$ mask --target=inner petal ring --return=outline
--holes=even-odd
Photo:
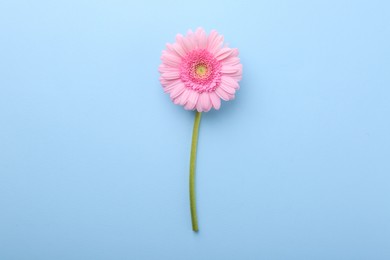
[[[195,49],[187,54],[182,60],[180,67],[180,78],[187,88],[197,91],[198,93],[209,92],[213,92],[220,85],[221,79],[221,65],[219,61],[215,59],[214,55],[204,49]]]

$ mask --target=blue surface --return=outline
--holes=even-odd
[[[235,1],[116,1],[0,1],[0,259],[319,259],[390,259],[390,34],[389,1]],[[188,196],[188,178],[190,143],[194,114],[172,104],[159,85],[157,68],[166,42],[172,42],[176,34],[201,25],[207,30],[217,29],[233,47],[239,47],[245,74],[235,101],[223,104],[221,110],[202,116],[197,169],[197,193],[200,233],[195,235],[191,230]]]

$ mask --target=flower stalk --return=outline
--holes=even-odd
[[[199,230],[198,225],[197,214],[196,205],[195,184],[195,175],[196,161],[197,147],[199,131],[199,127],[201,118],[201,112],[197,111],[195,115],[194,125],[193,128],[192,143],[191,147],[190,164],[190,175],[189,179],[190,199],[191,218],[192,222],[192,228],[194,232],[198,232]]]

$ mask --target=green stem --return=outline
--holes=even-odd
[[[190,196],[190,207],[191,211],[192,227],[194,232],[198,232],[198,225],[196,209],[195,187],[195,170],[196,160],[197,146],[199,130],[200,121],[201,117],[201,113],[200,112],[196,112],[193,130],[192,143],[191,147],[190,164],[190,176],[189,180]]]

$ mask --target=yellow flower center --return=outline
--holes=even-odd
[[[201,77],[205,76],[207,73],[207,69],[206,65],[202,64],[200,64],[196,66],[195,71],[198,76]]]

